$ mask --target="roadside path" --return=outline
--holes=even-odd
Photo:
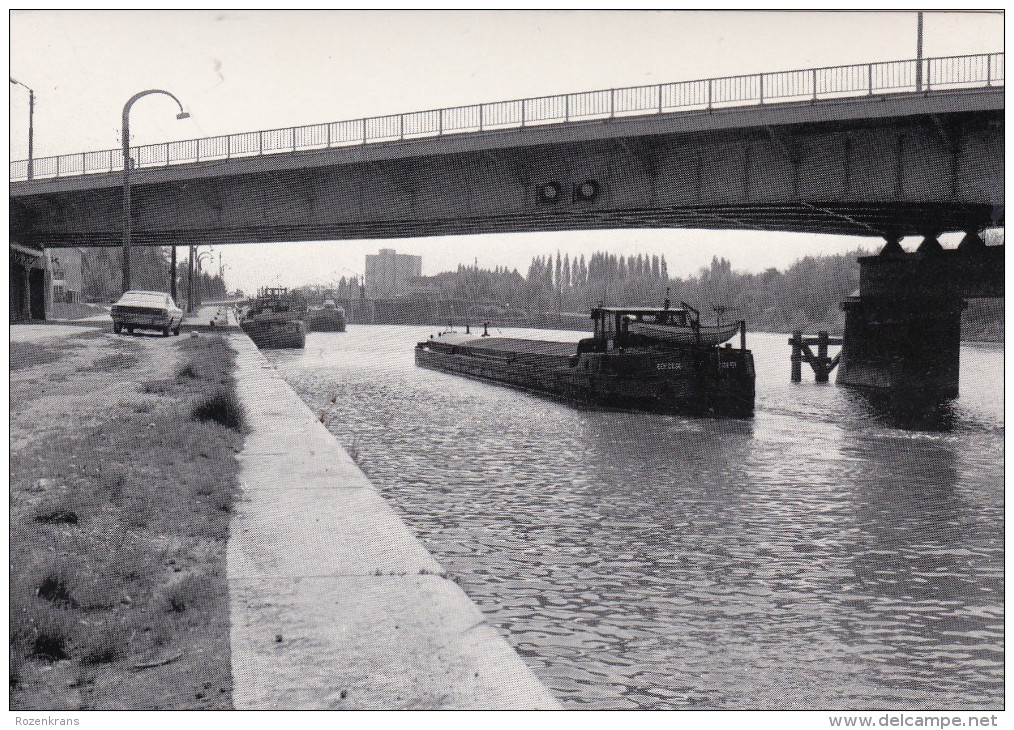
[[[234,707],[247,709],[559,709],[559,703],[400,520],[344,450],[244,334],[232,334],[229,339],[237,351],[237,389],[251,428],[239,457],[242,494],[232,521],[228,555]]]

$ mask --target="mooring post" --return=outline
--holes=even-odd
[[[746,351],[746,320],[740,320],[740,342],[741,350]]]
[[[818,331],[818,352],[817,363],[814,369],[815,373],[815,382],[822,383],[828,382],[829,373],[828,366],[830,361],[828,357],[828,352],[829,336],[827,331]]]
[[[802,337],[801,331],[793,331],[792,336],[789,342],[792,347],[791,356],[791,382],[801,382],[801,363],[802,357],[801,353]]]

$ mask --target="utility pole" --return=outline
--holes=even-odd
[[[917,55],[916,78],[916,91],[921,93],[923,86],[923,12],[917,12]]]
[[[174,303],[176,302],[177,290],[176,279],[177,257],[176,246],[172,244],[171,248],[170,281],[170,295]]]

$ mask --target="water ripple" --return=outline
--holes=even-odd
[[[963,347],[961,397],[932,423],[901,422],[849,390],[788,381],[788,349],[783,335],[751,335],[758,371],[758,411],[753,421],[719,421],[577,408],[503,388],[414,368],[411,348],[430,328],[350,326],[348,334],[311,333],[304,352],[274,352],[268,356],[346,447],[356,445],[365,471],[412,528],[565,705],[587,708],[889,708],[976,709],[1003,705],[1003,457],[1002,349]]]

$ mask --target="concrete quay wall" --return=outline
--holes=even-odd
[[[335,439],[243,333],[230,333],[229,340],[237,352],[237,389],[251,429],[239,458],[242,491],[233,517],[227,555],[234,704],[237,709],[559,709],[559,703],[404,524]]]

